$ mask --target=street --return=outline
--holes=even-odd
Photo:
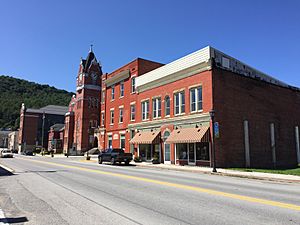
[[[0,159],[0,163],[13,170],[13,174],[0,170],[0,218],[2,209],[6,219],[0,219],[1,224],[9,223],[14,224],[135,224],[222,224],[273,224],[300,224],[300,183],[275,182],[184,172],[145,168],[134,166],[112,166],[108,164],[100,165],[96,163],[79,161],[72,158],[56,158],[17,155],[12,159]]]

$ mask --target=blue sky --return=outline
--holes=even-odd
[[[296,0],[275,1],[261,0],[243,1],[159,0],[118,0],[101,1],[53,0],[44,1],[32,0],[11,0],[1,1],[0,14],[0,74],[9,75],[71,91],[75,91],[75,81],[81,56],[86,57],[91,43],[93,43],[96,56],[101,61],[104,72],[110,72],[138,57],[160,62],[167,63],[208,45],[212,46],[266,73],[292,85],[300,87],[299,69],[300,61],[300,1]]]

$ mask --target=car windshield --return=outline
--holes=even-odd
[[[13,153],[9,150],[3,150],[3,153]]]

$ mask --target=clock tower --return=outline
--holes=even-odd
[[[76,90],[76,95],[75,99],[71,102],[74,116],[74,124],[73,143],[72,150],[78,153],[83,153],[90,149],[94,147],[98,147],[94,136],[94,130],[98,127],[99,123],[101,90],[102,75],[102,71],[100,63],[98,62],[91,46],[90,50],[86,59],[81,59],[78,73],[76,81],[77,85]]]

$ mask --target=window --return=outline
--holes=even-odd
[[[197,142],[196,145],[196,160],[204,160],[208,161],[210,160],[209,147],[209,143],[207,142]]]
[[[114,124],[114,110],[111,110],[110,113],[110,124]]]
[[[135,77],[132,77],[131,80],[131,93],[134,93],[136,91],[135,88]]]
[[[111,88],[111,100],[114,100],[115,98],[115,88],[113,85]]]
[[[120,97],[124,97],[124,82],[121,82],[120,85]]]
[[[170,98],[171,97],[167,96],[165,98],[165,116],[169,116],[170,114]]]
[[[105,118],[105,113],[103,111],[101,114],[101,125],[104,126]]]
[[[149,100],[142,102],[142,120],[146,120],[149,119]]]
[[[121,134],[120,137],[120,147],[121,149],[125,149],[125,134]]]
[[[101,103],[104,103],[105,99],[105,91],[103,90],[102,92]]]
[[[181,114],[185,112],[185,96],[184,91],[176,93],[174,95],[174,107],[175,115]]]
[[[135,105],[131,105],[130,108],[130,120],[133,121],[135,120]]]
[[[202,87],[198,87],[196,88],[192,88],[190,91],[190,111],[193,112],[199,111],[202,110]]]
[[[112,135],[108,135],[108,148],[110,148],[111,150],[112,146]]]
[[[92,106],[92,102],[90,96],[88,99],[88,108],[91,108]],[[78,103],[78,105],[79,105],[79,104]]]
[[[152,105],[153,107],[152,111],[153,109],[153,118],[157,118],[161,117],[161,98],[156,98],[152,100]]]
[[[120,108],[119,111],[119,123],[123,123],[123,108]]]

